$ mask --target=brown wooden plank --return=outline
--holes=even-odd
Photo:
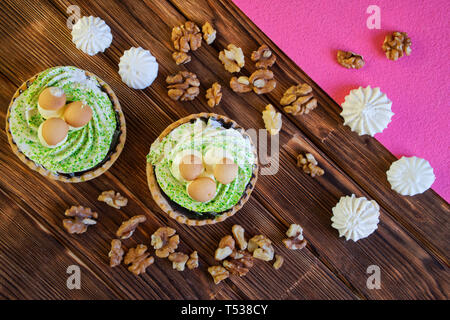
[[[4,193],[0,192],[0,247],[0,258],[2,262],[0,266],[0,296],[4,299],[32,299],[38,297],[48,299],[113,299],[121,297],[102,281],[97,276],[89,267],[80,262],[80,258],[68,248],[59,243],[45,227],[31,218],[19,207],[7,197]],[[72,265],[80,266],[81,276],[80,289],[68,289],[66,283],[68,277],[67,268]]]
[[[182,68],[175,66],[171,58],[170,30],[173,26],[185,20],[179,12],[190,11],[188,2],[178,11],[165,2],[146,2],[109,2],[105,4],[81,4],[83,14],[101,16],[112,28],[114,38],[112,46],[102,55],[89,57],[75,49],[65,25],[64,12],[69,2],[55,3],[55,7],[45,4],[43,9],[32,3],[28,8],[8,7],[0,13],[17,18],[11,23],[5,19],[0,19],[0,33],[10,31],[7,53],[0,53],[0,71],[2,75],[2,105],[6,105],[15,88],[10,81],[17,85],[35,73],[49,66],[61,64],[74,64],[94,72],[111,84],[121,101],[127,118],[128,140],[122,156],[108,173],[94,181],[80,185],[63,185],[50,182],[31,172],[9,153],[0,159],[1,164],[9,164],[1,174],[10,178],[0,184],[21,206],[30,205],[40,215],[35,218],[44,223],[64,242],[74,242],[60,229],[61,214],[68,205],[82,202],[107,213],[101,223],[73,245],[74,252],[80,252],[100,277],[107,278],[111,272],[113,285],[128,297],[193,298],[221,298],[234,297],[257,298],[283,297],[298,298],[351,298],[353,293],[360,297],[394,298],[403,297],[442,297],[446,295],[445,268],[421,246],[421,242],[413,239],[415,234],[399,225],[385,212],[377,235],[356,244],[346,244],[336,238],[336,232],[330,228],[330,210],[343,192],[366,193],[323,147],[287,119],[281,135],[281,171],[274,177],[261,177],[254,196],[239,214],[220,225],[195,229],[175,224],[162,214],[150,198],[145,179],[145,156],[151,143],[168,124],[184,115],[207,110],[204,95],[205,89],[218,78],[225,85],[224,102],[216,111],[228,115],[247,127],[263,127],[260,112],[270,98],[253,95],[236,95],[226,87],[230,76],[223,68],[217,58],[218,53],[227,43],[237,39],[247,55],[257,47],[258,42],[248,37],[243,29],[248,22],[235,22],[221,5],[214,3],[214,23],[218,29],[218,38],[213,46],[204,46],[194,53],[194,59],[185,68],[198,74],[202,83],[202,94],[192,103],[175,103],[168,99],[164,83],[165,76]],[[263,264],[243,279],[234,279],[216,287],[202,270],[183,276],[171,270],[167,261],[158,261],[143,279],[134,279],[124,268],[112,271],[105,267],[109,242],[116,228],[125,216],[146,212],[150,220],[137,236],[136,241],[148,242],[148,235],[159,225],[166,222],[178,229],[185,245],[182,250],[199,249],[203,265],[214,263],[210,258],[217,242],[235,222],[242,223],[252,233],[262,232],[280,241],[284,230],[290,222],[298,221],[305,226],[305,234],[312,245],[300,253],[287,252],[286,270],[281,274],[273,271],[269,265]],[[160,63],[160,77],[150,88],[140,91],[130,89],[121,82],[117,72],[117,63],[123,51],[133,45],[150,48]],[[293,166],[295,153],[297,147],[311,148],[326,168],[327,176],[316,180],[304,176]],[[95,202],[96,195],[107,188],[118,189],[132,199],[129,207],[115,215],[115,211]],[[368,263],[378,263],[387,272],[382,291],[370,292],[365,289],[365,269]],[[207,6],[201,6],[192,17],[200,23],[213,11]],[[288,78],[298,77],[297,67],[285,73]],[[42,191],[48,192],[56,201],[41,198]],[[417,273],[424,277],[414,287]],[[281,84],[287,87],[290,80],[279,79]],[[23,25],[34,27],[23,34]],[[41,50],[52,46],[52,52]],[[274,94],[282,95],[281,87]],[[41,192],[29,192],[34,187]],[[286,63],[279,58],[277,65]],[[19,56],[14,52],[27,52]],[[1,108],[2,118],[6,110]],[[45,23],[52,18],[53,24]],[[343,283],[351,289],[342,288]]]

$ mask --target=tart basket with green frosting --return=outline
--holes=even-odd
[[[212,113],[198,113],[178,120],[165,129],[153,143],[147,158],[147,177],[150,190],[153,198],[160,208],[172,218],[181,223],[198,226],[220,222],[233,215],[241,208],[249,198],[257,180],[258,174],[258,163],[256,149],[249,135],[234,121],[224,116]]]
[[[61,66],[47,69],[31,78],[21,85],[15,93],[9,106],[6,119],[6,131],[10,145],[13,151],[27,166],[45,176],[52,179],[70,183],[82,182],[98,177],[110,168],[117,159],[123,149],[126,138],[126,130],[125,119],[118,100],[109,85],[92,73],[70,66]]]

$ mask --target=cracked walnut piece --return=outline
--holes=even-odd
[[[284,258],[283,257],[279,255],[275,255],[275,261],[273,265],[274,269],[278,270],[279,269],[280,269],[284,262]]]
[[[267,45],[263,44],[257,50],[252,52],[251,59],[252,61],[256,62],[256,68],[260,69],[261,68],[266,68],[270,67],[275,63],[276,59],[276,57],[268,47]]]
[[[263,94],[268,93],[275,89],[277,82],[272,78],[274,77],[273,72],[267,69],[258,69],[249,77],[249,81],[252,86],[254,92],[258,94]]]
[[[127,205],[128,201],[128,199],[122,196],[119,192],[116,193],[112,190],[108,190],[110,191],[105,191],[100,194],[98,198],[98,200],[104,202],[108,205],[117,209],[121,209],[121,207],[123,207]]]
[[[261,260],[268,261],[272,260],[274,256],[274,249],[270,240],[266,237],[262,235],[257,235],[255,236],[249,240],[248,245],[248,251],[252,253],[253,253],[253,257]]]
[[[223,63],[225,70],[226,70],[231,73],[239,72],[240,71],[243,66],[244,68],[245,60],[244,55],[241,48],[237,47],[233,44],[229,44],[226,49],[225,49],[219,53],[219,60]]]
[[[199,28],[195,23],[191,21],[187,21],[184,25],[177,26],[172,29],[171,39],[173,43],[175,50],[187,53],[191,50],[194,51],[198,49],[201,45],[202,39],[202,35]]]
[[[64,228],[71,234],[81,234],[87,231],[87,226],[96,224],[96,220],[93,220],[98,218],[98,213],[94,212],[89,208],[84,207],[80,206],[73,206],[65,211],[65,216],[69,217],[73,217],[73,219],[64,219],[63,224]]]
[[[209,22],[204,22],[206,23],[202,26],[203,38],[206,42],[209,45],[213,43],[216,38],[216,31]]]
[[[277,112],[273,106],[274,105],[268,104],[265,109],[262,113],[262,117],[265,125],[266,130],[271,134],[269,135],[274,135],[278,134],[281,129],[282,125],[281,113]]]
[[[193,251],[195,252],[192,252],[186,264],[187,267],[192,270],[193,269],[197,268],[199,265],[199,259],[197,251]]]
[[[168,85],[168,93],[169,97],[173,100],[179,100],[183,101],[192,100],[198,95],[200,91],[199,89],[200,83],[195,74],[187,71],[181,71],[176,74],[171,76],[167,76],[166,81]]]
[[[337,60],[339,64],[346,68],[351,69],[359,69],[363,67],[365,63],[365,62],[362,56],[352,52],[348,51],[337,50]]]
[[[232,77],[230,81],[230,88],[235,92],[240,93],[244,93],[252,91],[252,87],[250,84],[249,78],[244,76],[239,76],[241,77]]]
[[[186,262],[188,261],[189,257],[188,255],[180,252],[174,252],[169,255],[168,258],[172,263],[173,267],[173,269],[175,269],[178,271],[184,271],[185,269]]]
[[[245,238],[245,231],[243,227],[239,225],[233,225],[232,229],[232,233],[241,251],[246,249],[248,244]]]
[[[229,273],[224,267],[220,266],[212,266],[208,268],[208,272],[210,273],[213,278],[215,284],[219,284],[222,280],[226,279],[229,277]]]
[[[155,253],[157,257],[166,258],[178,248],[179,240],[179,236],[175,234],[176,230],[169,227],[160,227],[152,234],[151,239],[151,244],[156,251]]]
[[[306,174],[310,174],[312,178],[313,177],[317,176],[321,176],[324,174],[324,170],[318,166],[318,163],[314,157],[311,153],[300,153],[297,157],[297,167],[301,167]]]
[[[222,96],[221,87],[219,83],[215,82],[216,83],[213,83],[212,87],[207,90],[206,95],[207,102],[209,107],[213,108],[215,106],[219,104],[222,98]]]
[[[309,113],[312,110],[317,107],[317,101],[314,97],[312,93],[312,89],[309,85],[305,83],[306,84],[300,84],[296,86],[292,86],[288,89],[286,91],[280,101],[281,105],[285,106],[284,110],[288,113],[295,115],[300,115]]]
[[[130,238],[136,229],[139,223],[142,223],[146,221],[146,217],[143,215],[136,215],[138,216],[134,216],[128,220],[124,221],[119,228],[116,233],[116,236],[120,238],[121,239],[126,239]]]
[[[147,267],[154,263],[154,258],[147,252],[147,246],[142,244],[138,244],[136,248],[131,248],[126,255],[123,262],[127,265],[131,264],[128,269],[131,272],[136,275],[140,275],[140,274],[145,272]]]
[[[387,58],[391,60],[395,61],[402,57],[405,54],[409,56],[411,53],[411,40],[405,32],[394,32],[391,34],[386,35],[382,48],[385,52]]]
[[[219,261],[220,261],[231,255],[235,247],[235,241],[231,235],[227,235],[220,240],[218,247],[215,252],[215,259]]]
[[[191,56],[184,52],[178,51],[176,51],[172,53],[172,57],[173,59],[177,65],[184,64],[185,64],[191,61]]]
[[[296,224],[291,224],[289,228],[286,233],[286,234],[289,238],[283,240],[283,242],[288,249],[295,250],[302,249],[306,246],[307,242],[304,238],[303,235],[303,230],[300,225]]]
[[[119,265],[122,261],[124,253],[124,249],[123,251],[121,240],[115,239],[111,241],[111,249],[108,255],[110,258],[110,265],[111,267],[115,267]]]
[[[249,253],[245,251],[239,251],[235,253],[235,258],[234,258],[230,260],[224,260],[223,265],[231,274],[235,275],[244,276],[248,273],[250,268],[253,267],[254,262],[253,261],[253,256]]]

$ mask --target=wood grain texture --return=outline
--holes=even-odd
[[[120,100],[127,122],[127,141],[121,156],[109,171],[95,180],[77,185],[64,184],[48,180],[29,170],[9,149],[5,133],[0,131],[0,202],[0,255],[5,263],[0,268],[0,298],[89,299],[119,298],[142,299],[344,299],[448,298],[448,255],[449,205],[431,190],[414,197],[402,197],[391,191],[385,173],[395,158],[373,138],[358,136],[342,125],[338,105],[307,76],[230,2],[224,1],[71,1],[30,2],[4,1],[0,3],[0,37],[2,41],[0,53],[0,123],[4,123],[10,97],[21,83],[34,74],[54,65],[74,65],[97,74],[111,86]],[[151,199],[146,182],[145,160],[151,143],[169,124],[192,113],[212,111],[230,117],[246,128],[264,128],[260,113],[269,102],[283,112],[278,102],[285,89],[300,81],[312,85],[320,106],[308,115],[297,118],[284,114],[280,142],[280,166],[277,175],[260,177],[251,198],[237,214],[220,224],[195,228],[178,224],[167,217]],[[168,225],[176,229],[182,240],[181,251],[199,250],[201,268],[193,271],[175,272],[167,260],[157,259],[144,275],[136,278],[123,267],[109,269],[107,256],[111,239],[122,221],[136,214],[147,214],[148,220],[125,245],[130,247],[140,243],[149,244],[149,237],[160,225]],[[234,223],[242,224],[250,235],[262,233],[270,237],[286,260],[281,270],[275,271],[270,264],[259,261],[245,278],[230,278],[216,287],[206,272],[208,266],[215,263],[212,255],[220,238],[229,233]],[[277,88],[268,95],[236,94],[228,88],[230,76],[218,59],[218,52],[231,42],[241,47],[247,58],[262,42],[270,46],[278,58],[273,70],[278,83]],[[353,193],[376,200],[381,205],[381,220],[378,230],[368,238],[354,243],[343,240],[331,226],[331,209],[342,196]],[[104,53],[90,57],[75,48],[66,25],[67,5],[79,5],[82,15],[101,16],[112,29],[113,43]],[[144,90],[129,89],[117,74],[119,57],[132,46],[141,46],[152,51],[160,65],[159,76],[152,86]],[[192,54],[192,61],[185,66],[176,66],[172,59],[171,28],[189,19],[199,24],[210,21],[218,31],[217,39],[210,47],[205,44]],[[195,72],[201,81],[201,94],[192,102],[174,102],[168,98],[164,78],[180,70]],[[64,210],[74,204],[89,206],[100,214],[99,223],[80,236],[68,235],[61,226]],[[303,251],[290,251],[282,247],[281,241],[288,226],[295,221],[304,227],[308,245]],[[313,179],[295,168],[295,155],[302,150],[312,152],[326,172],[324,176]],[[98,194],[109,189],[119,191],[129,199],[129,205],[120,211],[96,201]],[[66,267],[72,264],[82,265],[82,289],[74,291],[66,289]],[[205,92],[217,80],[224,88],[222,103],[212,110],[206,105]],[[369,290],[366,286],[368,265],[379,265],[382,273],[381,290]],[[248,61],[241,74],[250,75],[254,68]]]

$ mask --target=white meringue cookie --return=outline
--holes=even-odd
[[[346,240],[350,239],[356,242],[360,239],[367,237],[375,231],[379,222],[379,205],[374,200],[370,201],[364,197],[356,198],[354,194],[351,196],[342,196],[336,206],[332,209],[333,213],[332,219],[332,227],[339,231],[339,236],[345,236]]]
[[[122,77],[122,81],[132,88],[137,89],[143,89],[151,85],[156,78],[158,73],[158,64],[155,57],[151,55],[150,51],[133,47],[126,51],[125,51],[119,62],[119,73]]]
[[[344,125],[348,125],[352,130],[360,135],[368,134],[372,136],[383,131],[388,126],[394,113],[391,110],[392,103],[385,94],[380,91],[380,88],[372,88],[369,86],[365,88],[360,87],[357,89],[351,90],[349,94],[345,97],[345,101],[342,105],[342,111],[340,115],[344,118]]]
[[[402,195],[407,195],[411,196],[422,193],[431,187],[435,180],[435,176],[432,167],[427,160],[413,156],[415,157],[404,157],[392,163],[390,168],[387,172],[387,177],[392,189]]]
[[[76,47],[86,53],[92,56],[100,52],[104,52],[105,49],[109,47],[112,41],[112,34],[110,29],[108,25],[101,19],[97,17],[90,16],[88,17],[83,17],[78,20],[76,24],[73,25],[72,34],[72,40]]]

